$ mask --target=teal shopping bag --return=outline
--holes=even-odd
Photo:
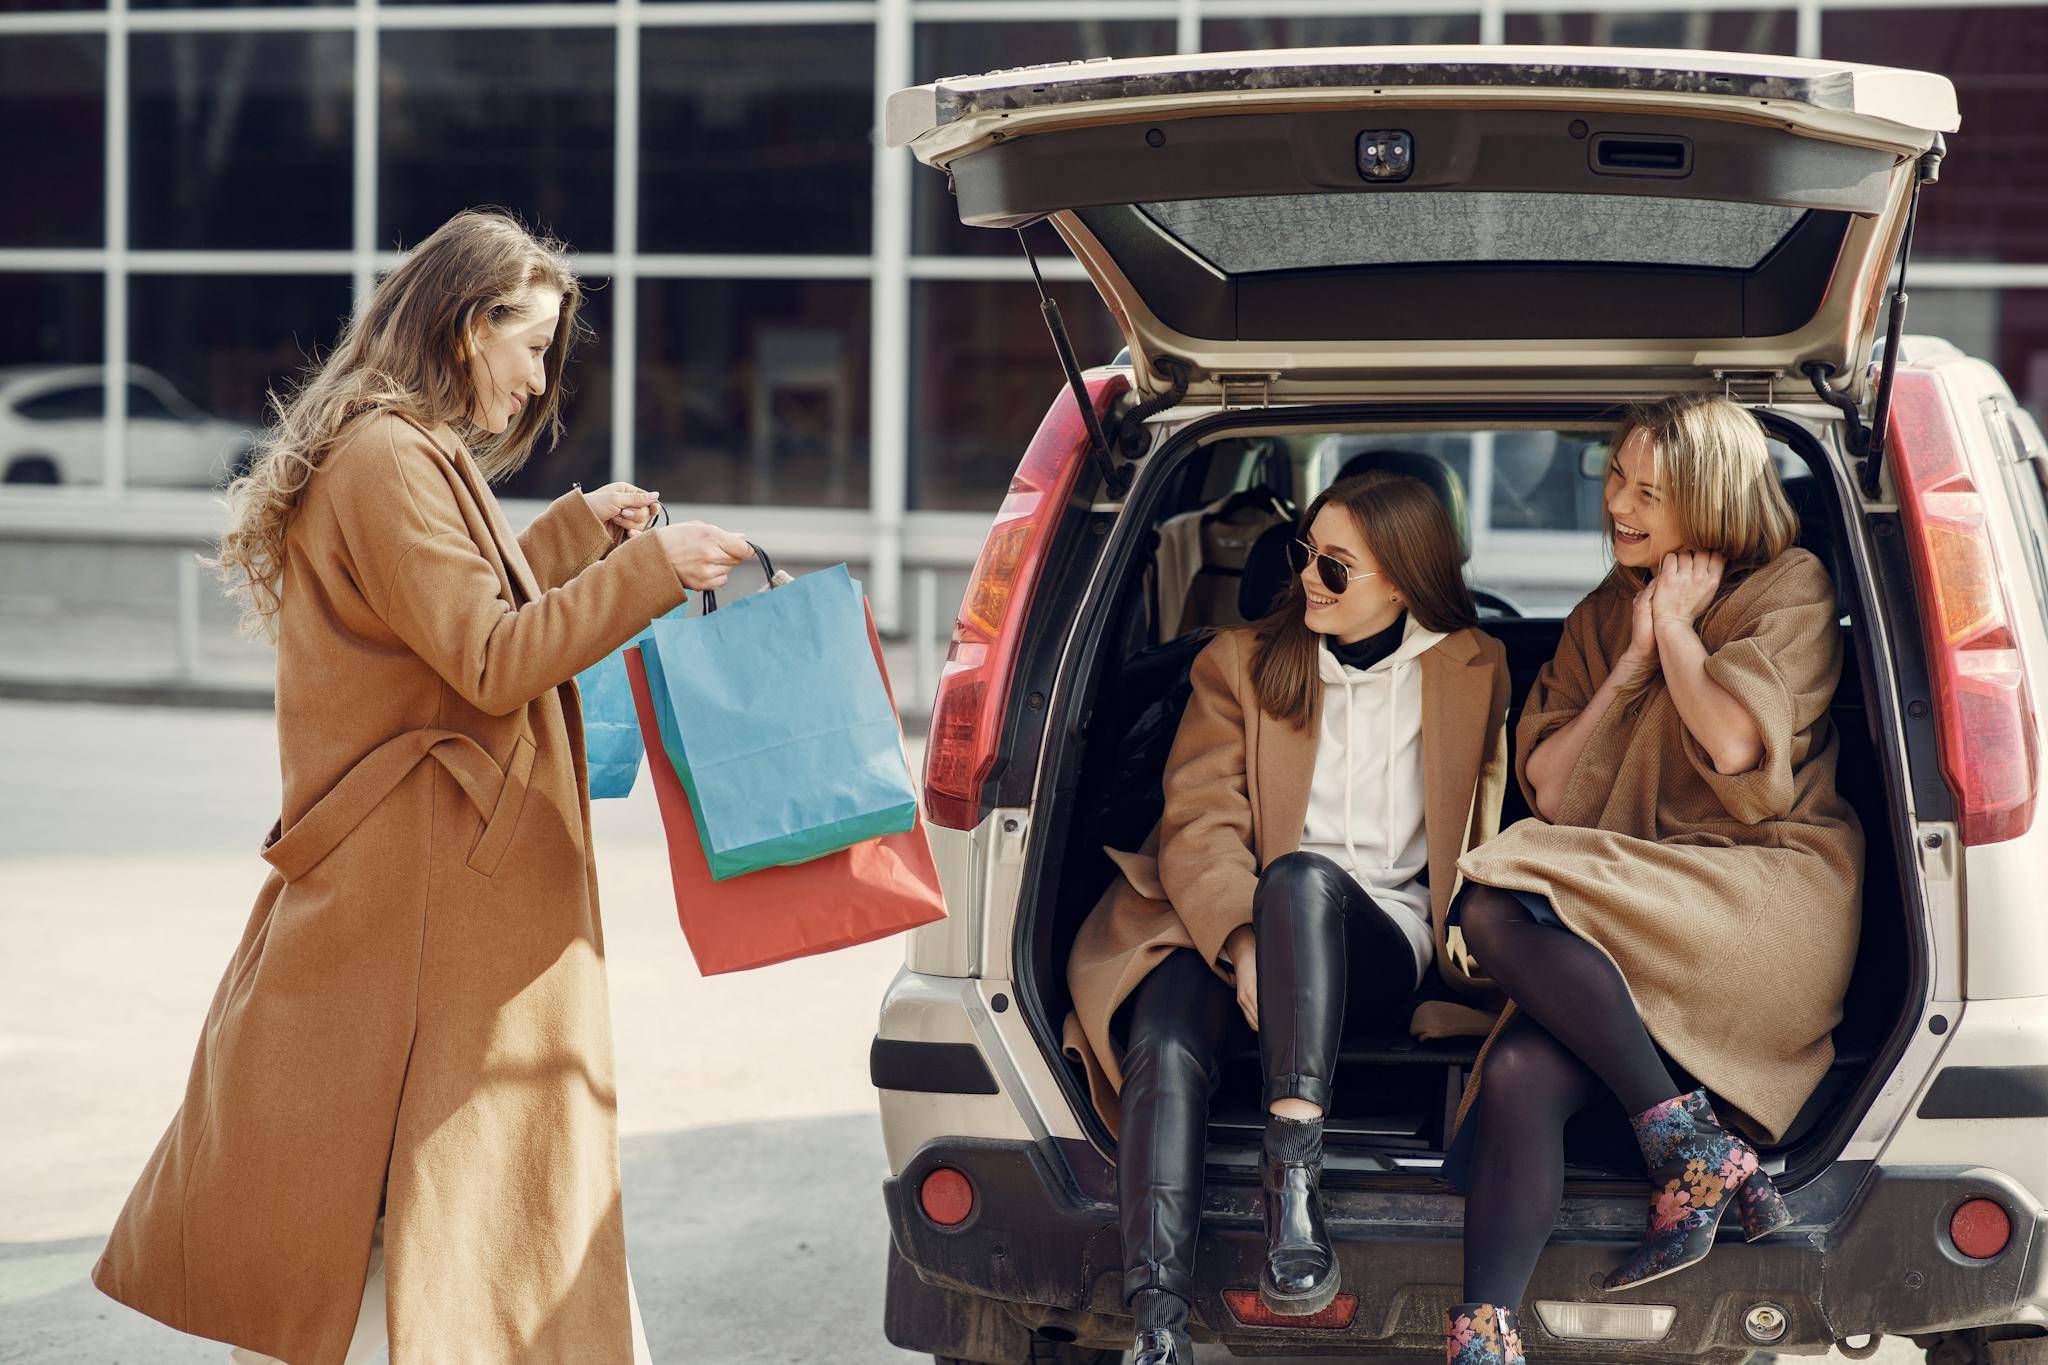
[[[862,592],[843,564],[737,600],[699,617],[656,622],[640,655],[646,664],[664,749],[688,795],[714,881],[769,867],[802,863],[878,836],[908,831],[916,818],[916,799],[903,750],[900,724],[874,659]]]
[[[590,799],[622,798],[630,794],[636,782],[644,745],[624,661],[624,653],[649,637],[645,629],[624,646],[578,674],[576,680],[582,713]],[[679,619],[684,608],[679,607],[668,615]]]

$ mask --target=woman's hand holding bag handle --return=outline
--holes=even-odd
[[[756,558],[762,570],[765,582],[763,591],[787,584],[794,579],[786,572],[777,570],[765,550],[749,541],[742,541]],[[705,589],[703,596],[702,614],[709,615],[717,610],[717,599],[715,590]]]
[[[724,585],[732,566],[742,563],[755,549],[744,537],[700,521],[667,524],[653,531],[684,587],[708,593]]]

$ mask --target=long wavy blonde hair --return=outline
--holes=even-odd
[[[525,463],[544,434],[550,449],[559,438],[563,370],[578,334],[581,287],[563,242],[532,232],[502,210],[470,210],[457,214],[419,244],[379,283],[361,316],[345,326],[331,354],[309,366],[295,388],[267,395],[273,421],[258,440],[250,468],[226,488],[228,523],[213,557],[202,560],[244,604],[240,634],[274,639],[281,595],[285,532],[312,476],[347,425],[366,414],[396,410],[431,426],[444,421],[455,428],[488,480],[502,481]],[[524,406],[504,432],[492,435],[469,421],[476,392],[465,356],[475,341],[522,318],[536,286],[561,293],[561,317],[545,358],[547,392]]]

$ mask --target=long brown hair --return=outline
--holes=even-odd
[[[361,316],[345,326],[331,354],[308,367],[302,381],[286,394],[269,393],[272,423],[258,440],[252,466],[225,491],[229,520],[213,558],[203,560],[244,603],[241,634],[274,636],[287,527],[308,482],[347,424],[367,413],[396,410],[431,426],[445,421],[454,427],[489,480],[502,480],[523,465],[543,435],[550,449],[559,437],[563,370],[577,336],[581,288],[562,242],[532,232],[502,210],[469,210],[459,213],[418,244],[377,286]],[[547,392],[526,404],[503,433],[489,434],[468,421],[476,393],[465,357],[475,335],[518,320],[534,286],[560,293],[562,313],[545,358]]]
[[[1476,624],[1477,611],[1461,570],[1460,540],[1446,508],[1434,489],[1415,477],[1377,471],[1336,481],[1311,503],[1294,530],[1304,537],[1324,506],[1335,503],[1351,517],[1373,558],[1420,626],[1444,634]],[[1275,607],[1255,625],[1251,677],[1261,710],[1300,729],[1309,724],[1320,682],[1317,653],[1321,638],[1305,622],[1305,594],[1299,573],[1290,573],[1288,585]]]

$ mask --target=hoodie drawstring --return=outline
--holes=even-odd
[[[1383,767],[1386,782],[1383,827],[1385,842],[1385,858],[1383,868],[1389,871],[1394,867],[1396,852],[1393,844],[1395,821],[1394,807],[1396,788],[1394,777],[1394,752],[1397,739],[1397,713],[1404,672],[1410,665],[1404,658],[1389,670],[1390,695],[1386,709],[1388,717],[1387,730],[1386,756]]]
[[[1343,824],[1346,850],[1352,871],[1356,873],[1360,861],[1354,839],[1353,801],[1355,784],[1352,777],[1354,766],[1354,733],[1356,680],[1347,676],[1345,680],[1346,712],[1344,760],[1342,770],[1344,777],[1345,808]]]

